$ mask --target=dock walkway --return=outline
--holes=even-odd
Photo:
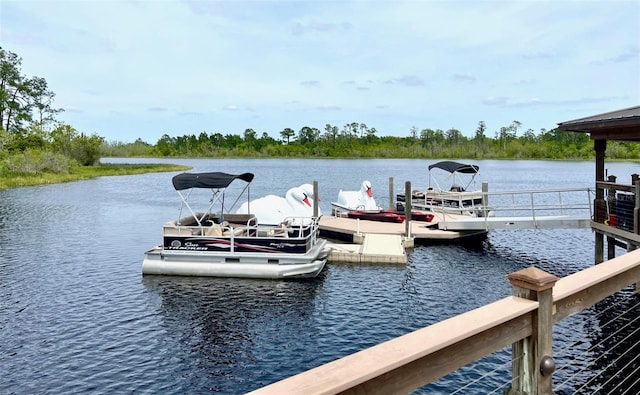
[[[558,229],[581,228],[590,228],[590,218],[564,215],[566,216],[510,217],[472,217],[461,219],[448,219],[437,224],[438,228],[444,230],[481,230],[504,229]]]
[[[402,237],[406,236],[406,227],[405,223],[395,223],[364,220],[331,216],[321,216],[319,224],[321,235],[331,238],[353,242],[358,240],[359,235],[366,234],[377,234],[396,235]],[[468,230],[462,231],[442,230],[437,228],[437,223],[441,220],[436,213],[436,217],[432,222],[428,222],[411,221],[411,230],[409,238],[413,239],[416,243],[427,242],[431,240],[442,241],[449,241],[462,239],[475,236],[486,235],[486,230]]]

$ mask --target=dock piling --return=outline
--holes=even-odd
[[[388,208],[391,209],[395,209],[395,205],[394,186],[394,181],[393,177],[389,177],[389,203]]]
[[[314,196],[313,213],[314,218],[317,218],[319,214],[319,210],[318,205],[319,205],[318,192],[318,181],[314,179],[313,184],[313,192]]]
[[[482,216],[484,217],[488,217],[488,213],[489,209],[488,210],[489,205],[488,192],[489,188],[488,186],[488,182],[484,181],[482,183],[482,203],[483,209]]]
[[[411,181],[406,181],[405,184],[405,237],[410,239],[411,235],[411,206],[412,200],[411,185]]]

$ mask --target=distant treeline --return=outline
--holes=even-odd
[[[542,129],[537,133],[530,129],[524,131],[520,122],[516,121],[489,132],[484,121],[480,121],[471,138],[456,129],[446,130],[412,127],[405,137],[381,136],[378,130],[363,123],[352,122],[341,127],[326,124],[323,131],[306,125],[298,130],[284,128],[276,139],[265,133],[259,135],[254,129],[246,129],[242,135],[203,132],[174,137],[165,134],[153,144],[139,139],[134,142],[108,142],[98,134],[89,135],[57,120],[56,115],[64,110],[53,105],[55,93],[49,89],[46,80],[40,77],[22,75],[21,57],[0,47],[0,177],[10,178],[20,174],[68,173],[77,168],[99,164],[99,158],[107,156],[128,157],[137,156],[166,157],[275,157],[354,158],[459,158],[482,159],[592,159],[594,155],[593,145],[588,134]],[[640,144],[615,142],[609,142],[606,153],[609,159],[640,159]]]
[[[133,143],[103,142],[102,153],[106,156],[124,157],[135,156],[183,157],[296,157],[333,158],[459,158],[482,159],[548,159],[585,160],[594,158],[593,143],[588,134],[543,129],[536,133],[530,129],[520,133],[521,123],[515,120],[511,125],[501,127],[493,137],[486,136],[486,123],[480,121],[473,137],[466,137],[458,129],[440,130],[411,128],[408,137],[378,136],[376,128],[370,128],[364,123],[345,124],[341,129],[328,123],[323,130],[304,126],[297,132],[289,128],[283,130],[280,134],[281,139],[275,139],[264,132],[259,138],[254,129],[246,129],[243,135],[202,132],[198,135],[192,134],[174,137],[165,134],[153,145],[139,139]],[[607,148],[607,157],[611,159],[640,159],[640,144],[609,141]]]

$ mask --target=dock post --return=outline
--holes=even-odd
[[[317,218],[319,213],[318,204],[319,199],[318,198],[318,181],[314,179],[313,184],[313,192],[314,196],[313,213],[314,218]]]
[[[635,187],[635,203],[633,217],[633,228],[635,234],[640,234],[640,221],[639,223],[640,217],[640,180],[636,177],[639,175],[634,174],[633,180],[633,184]]]
[[[394,188],[394,182],[393,177],[389,177],[389,209],[395,209],[395,205]]]
[[[411,235],[411,212],[412,208],[411,206],[412,202],[411,185],[411,181],[406,181],[405,184],[405,237],[410,239]]]
[[[632,174],[632,182],[635,187],[635,203],[633,217],[633,228],[635,234],[640,234],[640,180],[638,174]],[[640,292],[640,282],[634,284],[634,288],[636,293]],[[631,250],[635,250],[639,247],[635,244],[632,244],[628,244]]]
[[[406,180],[405,185],[405,235],[403,238],[403,246],[406,248],[414,248],[414,240],[411,235],[411,219],[412,203],[411,182]]]
[[[519,341],[512,345],[512,385],[504,394],[553,394],[552,381],[552,375],[555,369],[555,363],[553,359],[552,341],[553,329],[553,287],[559,278],[534,267],[530,267],[507,275],[512,287],[512,296],[540,302],[539,307],[534,313],[532,321],[532,336]]]
[[[488,217],[488,207],[489,203],[488,198],[488,182],[484,181],[482,183],[482,205],[483,209],[482,213],[483,217]]]
[[[607,216],[609,225],[611,225],[613,216],[617,214],[616,205],[616,191],[615,187],[607,189]],[[609,260],[615,258],[615,253],[616,241],[615,237],[607,236],[607,259]],[[615,184],[617,177],[614,175],[609,175],[607,179],[609,183]]]
[[[595,165],[596,185],[594,205],[594,221],[600,223],[604,223],[604,215],[606,212],[606,203],[604,197],[604,189],[598,187],[597,183],[605,181],[605,153],[607,144],[607,140],[594,140],[594,148],[596,156]],[[604,235],[599,232],[595,232],[595,265],[604,262]]]

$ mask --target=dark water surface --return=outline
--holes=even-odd
[[[330,264],[316,280],[292,281],[141,276],[142,253],[160,242],[162,223],[178,216],[179,200],[169,181],[175,172],[131,176],[105,177],[87,181],[5,190],[0,195],[0,393],[14,394],[53,393],[243,393],[510,295],[506,274],[533,265],[561,277],[593,265],[594,236],[589,229],[492,231],[482,245],[466,246],[454,244],[419,246],[410,252],[407,266],[363,266]],[[372,181],[378,201],[387,201],[389,177],[394,177],[396,191],[402,191],[407,180],[417,189],[427,186],[427,165],[434,161],[414,160],[291,160],[263,159],[187,160],[178,159],[164,161],[192,165],[195,171],[255,172],[252,194],[257,197],[272,193],[282,195],[291,187],[318,180],[322,211],[330,214],[330,203],[341,189],[356,190],[364,179]],[[479,161],[482,181],[489,181],[490,191],[594,186],[593,162]],[[450,393],[508,361],[508,349],[417,392]],[[583,314],[571,323],[558,326],[554,349],[579,339],[588,343],[598,322]],[[509,366],[502,371],[459,393],[489,393],[509,381]],[[608,174],[616,174],[620,183],[630,183],[631,174],[640,172],[640,165],[633,163],[608,163]],[[590,365],[594,356],[577,351],[565,365]],[[564,386],[564,393],[572,393],[586,379],[581,377]],[[554,382],[563,381],[563,375],[554,376]]]

